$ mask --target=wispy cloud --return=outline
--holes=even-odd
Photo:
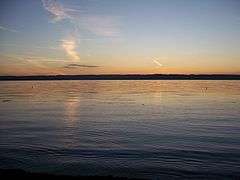
[[[9,28],[4,26],[0,26],[0,30],[4,31],[13,32],[15,33],[18,32],[17,30]]]
[[[92,65],[78,64],[69,64],[63,67],[66,68],[94,68],[99,67],[101,66]]]
[[[69,56],[71,59],[75,61],[80,60],[80,55],[77,53],[76,48],[77,47],[76,40],[73,38],[69,38],[71,39],[62,40],[62,47]]]
[[[115,37],[119,35],[119,32],[116,17],[105,15],[96,14],[92,14],[86,13],[86,11],[80,9],[68,8],[59,3],[55,0],[42,0],[43,7],[50,13],[51,18],[52,22],[58,22],[63,20],[67,20],[71,22],[74,25],[75,29],[74,31],[78,31],[79,34],[80,29],[83,29],[88,31],[96,35],[98,35],[108,37]]]
[[[54,21],[52,22],[56,22],[61,20],[70,18],[70,17],[66,11],[65,8],[63,8],[61,4],[57,3],[57,1],[55,0],[42,0],[43,7],[48,11],[50,15],[52,20]]]
[[[46,49],[57,50],[61,49],[59,47],[51,46],[50,47],[47,43],[44,47],[44,45],[35,45],[31,44],[31,47],[34,49]],[[0,44],[0,46],[14,47],[21,48],[23,47],[22,44],[18,43],[19,44],[12,44],[8,43],[10,44],[3,43],[5,44]]]
[[[152,61],[160,67],[164,66],[162,65],[164,64],[162,64],[158,61],[156,60],[154,60]]]
[[[63,74],[63,69],[61,68],[56,68],[56,66],[49,66],[49,64],[54,64],[59,65],[59,61],[51,59],[50,59],[47,57],[42,57],[26,55],[19,55],[21,54],[15,55],[17,54],[13,55],[14,54],[9,55],[3,54],[5,55],[0,54],[0,59],[5,59],[1,65],[5,66],[3,65],[11,66],[11,69],[5,69],[6,72],[19,73],[19,72],[26,75],[26,73],[35,74]]]
[[[119,36],[119,32],[117,23],[116,18],[105,15],[92,15],[90,16],[83,16],[80,20],[79,18],[78,23],[91,32],[97,35],[111,38]]]
[[[80,7],[76,8],[69,8],[60,3],[55,0],[42,0],[43,7],[50,15],[51,21],[54,23],[60,22],[64,20],[69,21],[73,25],[72,30],[70,36],[69,34],[66,36],[71,38],[63,38],[63,40],[60,40],[61,44],[61,47],[67,54],[71,59],[71,60],[75,62],[80,60],[80,55],[77,51],[78,43],[81,39],[82,31],[91,33],[96,36],[108,38],[115,38],[119,36],[119,33],[116,19],[111,16],[99,14],[92,14],[84,10]]]

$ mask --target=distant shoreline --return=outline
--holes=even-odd
[[[55,75],[25,76],[0,76],[0,81],[21,81],[42,80],[240,80],[240,75],[217,74],[193,74],[189,75],[181,74],[122,74],[124,75],[116,74],[108,74],[104,75]]]

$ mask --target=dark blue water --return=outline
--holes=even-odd
[[[1,82],[0,87],[0,168],[14,168],[37,172],[45,172],[57,174],[82,175],[108,175],[157,179],[158,178],[193,178],[200,179],[204,178],[229,179],[239,178],[240,166],[240,85],[239,81],[41,81],[32,81],[30,82]]]

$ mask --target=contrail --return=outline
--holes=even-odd
[[[160,67],[164,66],[159,62],[157,60],[153,60],[154,64],[155,63]]]

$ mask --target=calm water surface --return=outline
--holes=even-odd
[[[160,81],[48,81],[0,82],[0,168],[19,168],[29,171],[76,175],[107,175],[150,178],[179,178],[201,178],[206,175],[210,178],[219,177],[230,178],[234,175],[238,175],[240,171],[240,81]]]

